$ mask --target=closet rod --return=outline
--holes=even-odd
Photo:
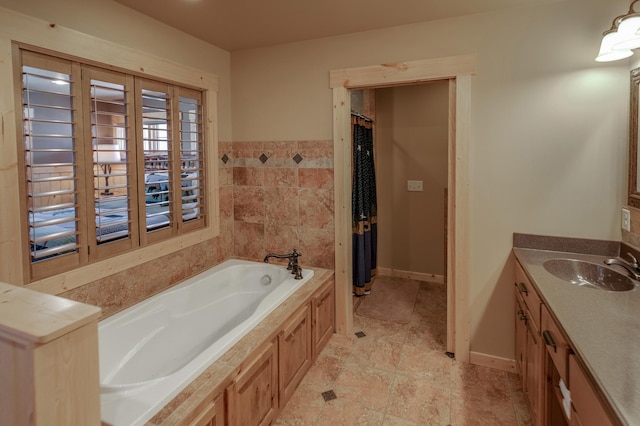
[[[351,115],[365,120],[366,121],[370,122],[374,122],[374,120],[362,114],[352,111],[351,114]]]

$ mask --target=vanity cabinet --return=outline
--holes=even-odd
[[[600,396],[596,391],[584,369],[575,355],[569,355],[569,369],[571,380],[571,395],[573,410],[570,422],[571,426],[581,425],[582,426],[608,426],[614,424],[611,419]]]
[[[226,390],[229,409],[228,417],[230,425],[267,425],[271,423],[278,411],[278,339],[275,338],[256,351],[254,356],[240,367],[241,371]]]
[[[546,424],[551,425],[568,425],[571,417],[572,406],[570,400],[570,396],[565,396],[563,392],[567,392],[568,388],[573,388],[569,380],[569,356],[571,349],[566,339],[546,307],[542,305],[542,336],[545,348],[544,358],[545,384],[545,390]],[[565,386],[563,391],[561,383]]]
[[[520,263],[516,262],[515,281],[516,297],[515,310],[516,332],[516,367],[522,378],[523,390],[528,400],[534,426],[605,426],[619,424],[609,410],[596,385],[592,382],[572,348],[569,340],[526,275]]]
[[[280,395],[283,401],[287,401],[293,393],[311,365],[312,359],[311,316],[311,309],[309,304],[301,307],[289,320],[284,326],[278,337],[279,341],[279,389]]]
[[[530,406],[534,425],[543,425],[543,420],[541,416],[543,396],[542,375],[543,346],[541,342],[540,331],[540,319],[541,299],[519,264],[516,264],[515,296],[516,300],[515,324],[516,328],[516,366],[521,376],[523,389]]]
[[[545,369],[546,375],[546,390],[547,424],[552,425],[608,426],[614,424],[602,401],[596,386],[592,383],[577,357],[573,352],[568,340],[546,307],[543,305],[542,316],[542,330],[546,351]],[[569,392],[566,397],[560,384],[561,380],[565,387],[564,392]]]

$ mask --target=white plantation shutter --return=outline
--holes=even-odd
[[[29,282],[73,269],[77,267],[205,227],[207,218],[206,165],[203,92],[119,71],[81,63],[74,59],[65,59],[20,48],[22,131],[19,141],[19,166],[22,171],[20,182],[24,201],[21,207],[25,227],[24,252],[29,261],[28,269]]]

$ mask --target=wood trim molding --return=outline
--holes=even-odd
[[[448,226],[447,244],[448,248],[447,283],[448,304],[447,351],[455,351],[457,360],[464,362],[469,361],[470,343],[469,281],[469,161],[471,94],[471,76],[476,71],[476,55],[466,55],[330,71],[330,86],[333,90],[334,127],[335,257],[336,301],[336,332],[343,334],[351,332],[353,321],[351,246],[351,137],[349,121],[350,111],[350,89],[361,88],[373,88],[412,84],[436,80],[450,80],[449,122],[450,128]]]
[[[439,275],[424,273],[401,270],[391,268],[387,268],[377,267],[378,276],[385,276],[403,278],[411,279],[419,281],[437,283],[445,284],[445,279],[443,275]]]
[[[334,165],[335,241],[335,287],[336,333],[347,334],[352,330],[353,319],[352,292],[352,234],[351,175],[352,166],[351,143],[351,127],[350,112],[351,108],[350,93],[348,89],[343,87],[335,87],[333,91],[334,115]]]
[[[449,197],[449,210],[453,216],[453,224],[449,224],[449,229],[453,228],[449,236],[450,258],[448,268],[455,278],[449,280],[450,284],[448,293],[455,299],[450,306],[454,309],[455,318],[454,333],[456,359],[463,361],[468,361],[470,346],[470,305],[469,301],[470,273],[470,176],[469,160],[471,103],[471,75],[464,75],[456,78],[455,123],[455,141],[452,145],[455,153],[450,159],[450,164],[455,164],[453,175],[450,171],[450,179],[454,179],[454,184],[448,188],[454,188],[454,194]]]
[[[513,373],[517,373],[515,360],[498,357],[481,353],[475,352],[470,352],[469,361],[471,364],[483,366],[497,369]]]
[[[476,73],[476,54],[464,55],[384,64],[364,67],[335,70],[330,72],[330,88],[344,87],[351,88],[396,86],[406,84],[413,84],[427,81],[454,78],[461,75],[470,75]]]
[[[95,61],[101,64],[109,64],[136,73],[141,73],[194,87],[218,91],[219,78],[212,73],[188,67],[168,60],[74,30],[22,14],[0,7],[0,40],[5,38],[9,40],[32,45],[37,48],[48,49],[87,60]]]

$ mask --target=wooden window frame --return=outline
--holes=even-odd
[[[115,71],[66,58],[56,52],[39,53],[18,46],[18,58],[14,58],[22,76],[24,66],[33,66],[48,71],[65,70],[70,75],[73,122],[74,158],[73,166],[76,185],[74,198],[78,201],[77,216],[78,250],[74,253],[62,254],[36,261],[30,259],[28,269],[25,273],[31,281],[46,278],[120,253],[124,253],[189,232],[190,228],[183,226],[181,187],[181,156],[179,106],[180,90],[186,91],[201,101],[203,92],[147,77],[135,76],[129,73]],[[122,85],[127,95],[125,101],[128,124],[127,147],[129,154],[125,163],[127,170],[128,232],[125,238],[99,244],[95,235],[96,217],[94,210],[94,198],[99,197],[93,158],[89,153],[94,141],[99,136],[93,134],[91,85],[93,80]],[[167,201],[160,201],[167,209],[168,223],[157,229],[148,229],[146,225],[148,214],[146,207],[146,163],[144,153],[143,120],[144,114],[143,95],[144,91],[156,92],[166,97],[167,143],[167,163],[165,172],[168,182]],[[16,110],[23,111],[23,88],[22,77],[20,87],[16,87]],[[24,130],[17,141],[19,158],[25,158]],[[23,238],[23,257],[30,257],[30,240],[27,232]],[[28,200],[27,181],[21,177],[23,204]],[[206,226],[206,216],[201,216],[200,225]],[[24,177],[26,162],[19,169]],[[206,110],[204,106],[199,104],[200,109]],[[28,217],[24,213],[23,220]]]
[[[84,285],[100,277],[118,272],[215,237],[219,234],[219,221],[217,179],[217,161],[214,155],[217,151],[217,130],[216,126],[218,77],[210,73],[192,69],[112,43],[62,28],[57,28],[54,36],[42,30],[40,21],[20,16],[3,16],[0,23],[8,23],[0,37],[0,55],[10,60],[0,62],[0,89],[8,95],[0,103],[0,111],[3,120],[2,139],[8,142],[0,144],[0,196],[6,201],[0,211],[0,281],[26,286],[35,290],[56,294]],[[21,69],[19,53],[21,48],[39,53],[47,54],[83,63],[167,82],[202,92],[204,111],[205,157],[206,171],[205,175],[206,199],[207,220],[203,226],[193,231],[100,260],[77,266],[65,271],[55,271],[55,275],[39,279],[32,277],[30,270],[30,258],[24,255],[23,242],[25,238],[24,223],[26,217],[19,206],[23,205],[23,185],[19,181],[24,165],[24,159],[20,160],[16,140],[22,137],[22,111],[16,111],[16,87],[21,87]],[[102,46],[99,50],[95,48],[96,41]],[[20,21],[18,27],[12,19]]]

